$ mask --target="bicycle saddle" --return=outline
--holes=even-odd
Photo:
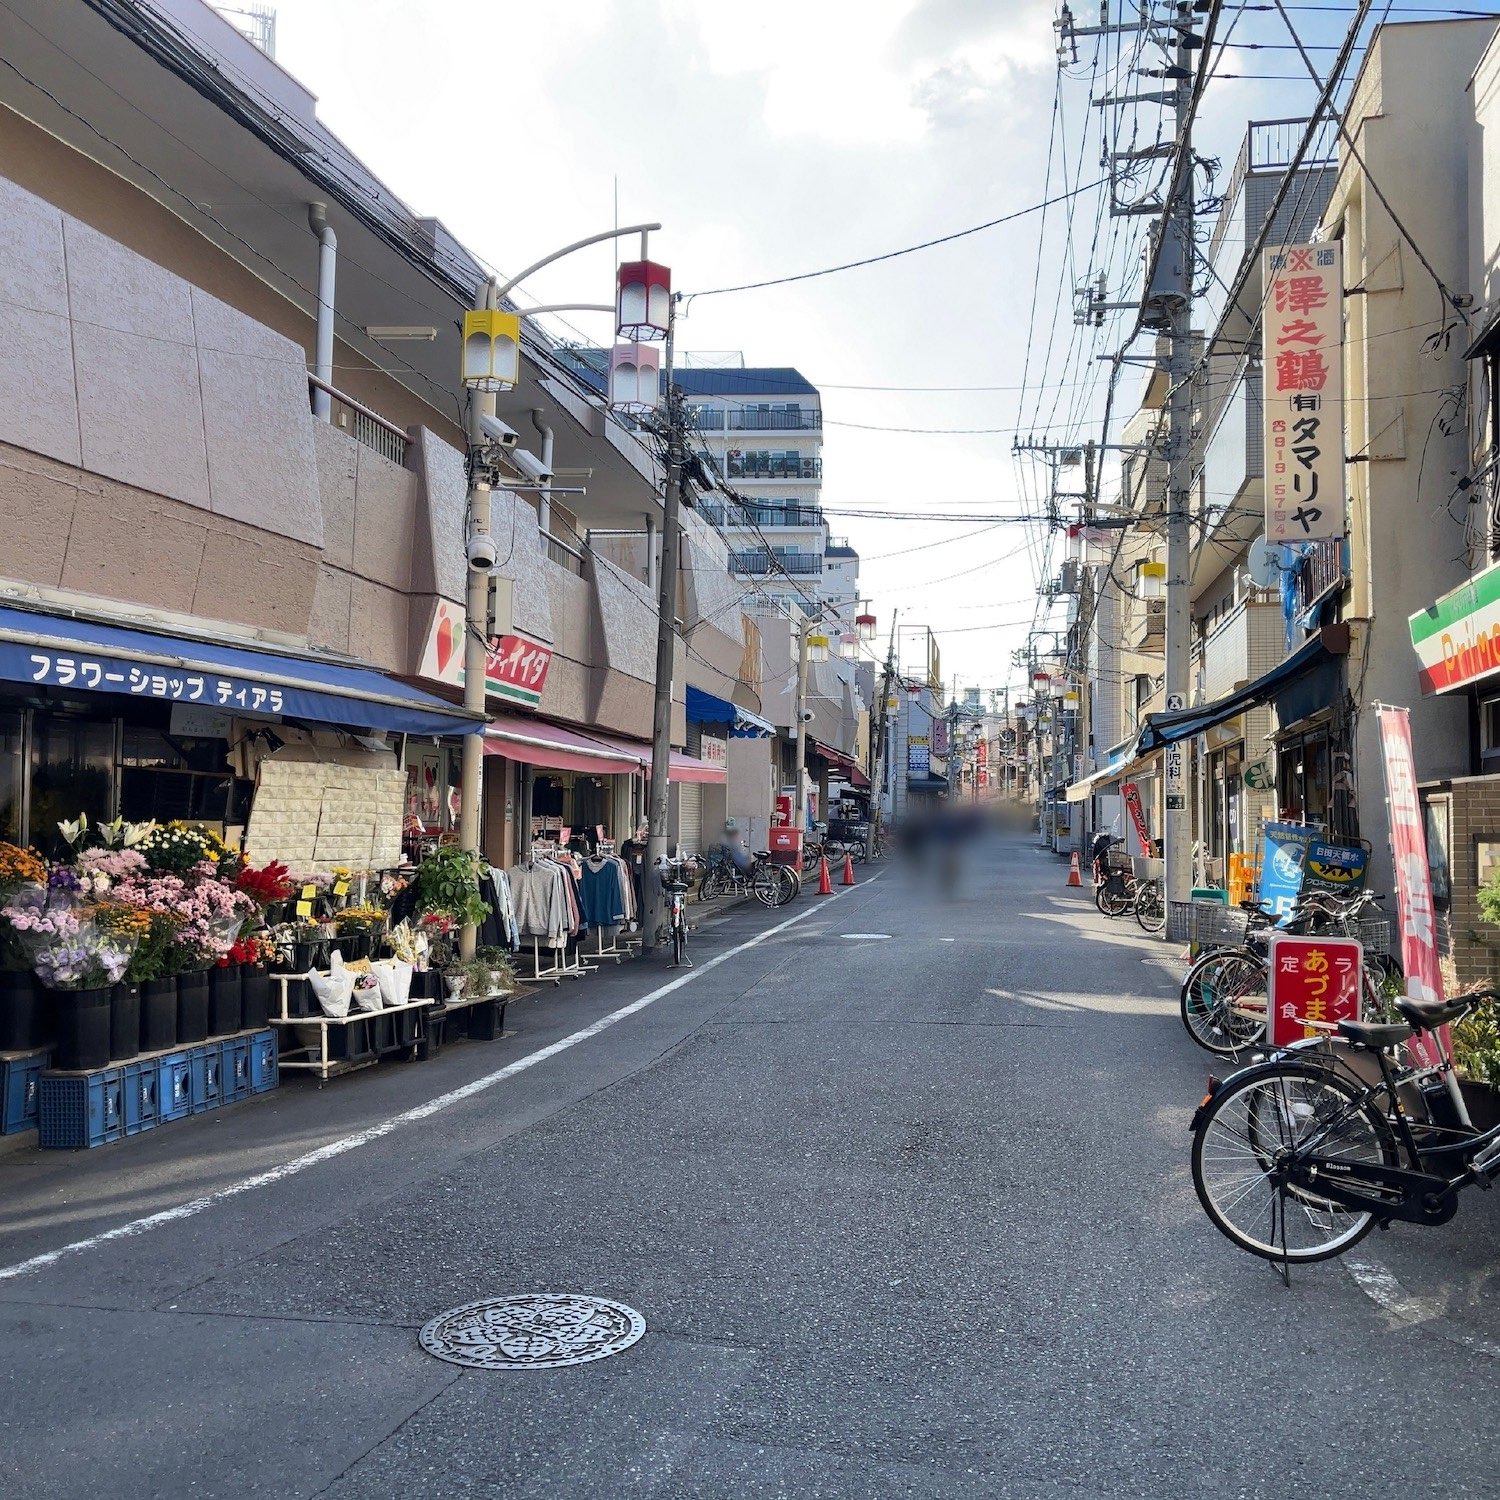
[[[770,851],[756,851],[754,854],[754,858],[761,860],[769,860],[771,857]]]
[[[1414,1031],[1420,1032],[1433,1029],[1459,1019],[1472,1008],[1473,996],[1464,995],[1451,1001],[1419,1001],[1403,998],[1395,1000],[1395,1007],[1407,1020]]]
[[[1338,1023],[1338,1033],[1352,1043],[1375,1050],[1379,1050],[1396,1045],[1411,1038],[1413,1034],[1413,1027],[1405,1023],[1365,1023],[1345,1020]]]

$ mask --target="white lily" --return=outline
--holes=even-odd
[[[75,844],[86,830],[88,821],[85,813],[80,813],[78,819],[70,821],[64,820],[58,822],[58,827],[65,841],[71,846]]]
[[[157,825],[155,819],[139,823],[128,823],[124,825],[121,847],[132,848],[140,843],[155,830]]]

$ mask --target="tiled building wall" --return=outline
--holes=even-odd
[[[1445,984],[1449,993],[1500,980],[1500,928],[1482,921],[1477,894],[1485,872],[1480,867],[1483,844],[1500,853],[1500,777],[1476,777],[1426,785],[1421,789],[1424,803],[1446,804],[1448,811],[1448,860],[1451,895],[1450,911],[1439,919],[1439,944]],[[1387,897],[1386,907],[1394,917],[1395,903],[1393,894]]]

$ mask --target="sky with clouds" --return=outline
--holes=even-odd
[[[1129,48],[1083,40],[1060,78],[1053,4],[1036,0],[763,0],[751,7],[685,0],[276,0],[278,60],[319,96],[319,116],[416,212],[441,218],[468,248],[505,273],[614,222],[662,221],[651,252],[672,267],[675,288],[693,294],[842,264],[984,223],[1100,177],[1101,132],[1119,122],[1143,145],[1158,136],[1160,111],[1150,106],[1121,114],[1090,108],[1090,94],[1161,85],[1131,75]],[[1070,286],[1109,261],[1117,286],[1136,262],[1142,219],[1110,218],[1096,189],[1063,206],[888,263],[763,290],[691,298],[678,342],[686,354],[739,351],[749,365],[794,365],[824,392],[824,503],[835,536],[847,536],[863,557],[862,584],[886,633],[892,617],[936,631],[951,685],[997,687],[1020,678],[1010,659],[1031,630],[1045,529],[978,518],[1036,513],[1047,476],[1011,451],[1016,434],[1069,443],[1096,433],[1106,370],[1094,357],[1117,346],[1118,320],[1096,331],[1073,328]],[[1231,165],[1247,120],[1303,113],[1315,97],[1291,51],[1228,50],[1204,111],[1201,149]],[[602,246],[550,267],[521,289],[537,302],[612,301],[614,251]],[[1246,14],[1233,40],[1287,43],[1278,17]],[[1297,22],[1315,46],[1335,42],[1344,20],[1335,7]],[[858,517],[860,509],[975,516],[955,523]],[[572,324],[593,342],[610,341],[609,318],[578,314]],[[1137,384],[1127,377],[1118,409],[1128,415]]]

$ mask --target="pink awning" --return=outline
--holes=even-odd
[[[485,753],[514,761],[560,769],[599,774],[633,774],[642,772],[642,758],[625,748],[626,741],[609,746],[602,741],[542,720],[501,714],[491,720],[485,729]]]
[[[725,768],[675,750],[671,752],[669,782],[727,783],[727,772]],[[601,744],[638,759],[643,774],[649,775],[653,760],[652,747],[649,742],[602,734],[597,734],[593,737]]]

